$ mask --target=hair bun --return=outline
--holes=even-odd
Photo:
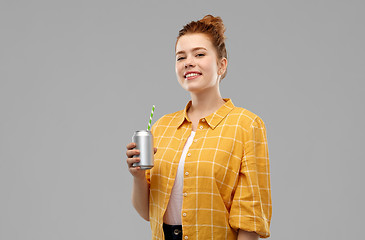
[[[202,19],[197,22],[199,22],[203,23],[207,25],[212,25],[220,36],[224,38],[225,38],[224,34],[225,30],[225,25],[224,27],[223,21],[219,16],[215,17],[211,15],[207,15],[202,18]]]

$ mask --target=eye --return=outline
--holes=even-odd
[[[200,53],[195,56],[201,57],[206,55],[204,53]]]
[[[177,61],[179,61],[185,58],[186,57],[179,57],[178,56]]]

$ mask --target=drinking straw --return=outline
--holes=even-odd
[[[150,117],[147,130],[150,131],[151,124],[153,115],[154,113],[155,105],[153,105]]]

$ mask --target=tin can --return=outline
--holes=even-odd
[[[138,131],[135,131],[135,132],[132,138],[132,141],[136,143],[136,145],[135,149],[139,149],[140,153],[139,155],[134,155],[133,158],[138,157],[140,158],[140,162],[136,163],[132,163],[134,167],[138,166],[143,170],[147,169],[151,169],[154,165],[154,152],[153,137],[150,131],[142,130]]]

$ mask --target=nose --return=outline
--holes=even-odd
[[[187,57],[185,62],[184,65],[185,68],[194,67],[195,65],[195,63],[192,57]]]

